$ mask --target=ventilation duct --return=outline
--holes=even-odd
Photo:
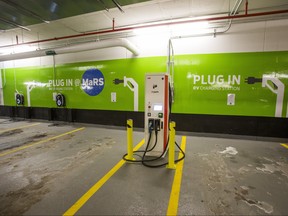
[[[96,41],[87,43],[82,43],[63,47],[52,49],[46,49],[27,52],[13,54],[3,55],[0,56],[0,61],[5,61],[29,58],[60,54],[73,53],[91,50],[107,48],[116,47],[124,47],[136,56],[139,55],[139,51],[137,47],[129,41],[127,39],[123,39],[119,38],[121,39],[112,39],[100,41]]]

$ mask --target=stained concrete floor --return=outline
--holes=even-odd
[[[126,151],[126,128],[106,127],[97,125],[60,123],[41,121],[12,120],[0,117],[0,215],[61,215],[66,211],[113,167],[119,162]],[[237,136],[216,137],[200,134],[178,132],[176,139],[180,145],[182,136],[186,136],[187,140],[180,195],[178,206],[178,215],[288,215],[288,149],[279,144],[288,142],[288,140]],[[151,169],[138,164],[125,163],[79,210],[75,215],[166,215],[175,171],[164,168]],[[143,139],[143,132],[134,130],[134,141],[135,145]],[[61,134],[65,134],[60,137],[52,138]]]

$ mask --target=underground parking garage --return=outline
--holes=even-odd
[[[287,215],[288,181],[288,75],[287,71],[288,65],[288,5],[286,1],[226,0],[209,1],[191,0],[148,0],[126,1],[120,0],[98,1],[34,1],[2,0],[0,4],[0,160],[0,215]]]

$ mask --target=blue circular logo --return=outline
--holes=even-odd
[[[91,96],[95,96],[99,94],[100,94],[104,87],[104,83],[105,83],[103,74],[102,73],[99,69],[90,69],[86,70],[82,77],[82,84],[81,86],[82,88],[85,92],[86,93]]]

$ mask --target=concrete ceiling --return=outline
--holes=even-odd
[[[0,0],[0,6],[1,10],[0,19],[0,29],[5,30],[11,29],[17,27],[23,27],[28,26],[45,22],[46,23],[56,20],[74,16],[81,15],[88,13],[100,11],[105,10],[109,13],[109,10],[117,7],[121,12],[123,10],[122,7],[128,5],[147,1],[149,0],[72,0],[17,0]]]
[[[117,28],[139,24],[149,23],[157,21],[167,21],[182,18],[189,18],[207,16],[228,15],[238,0],[139,0],[117,0],[116,4],[111,0],[24,0],[0,0],[0,34],[0,46],[3,46],[26,42],[45,39],[92,32],[113,28],[113,18],[114,20],[114,27]],[[288,9],[288,0],[248,0],[248,13],[256,13],[266,11],[271,11]],[[238,14],[244,14],[245,8],[245,0],[243,0],[238,10]],[[280,18],[288,18],[288,13],[283,13]],[[10,23],[15,23],[20,26],[16,26]],[[115,5],[119,3],[120,9]]]

